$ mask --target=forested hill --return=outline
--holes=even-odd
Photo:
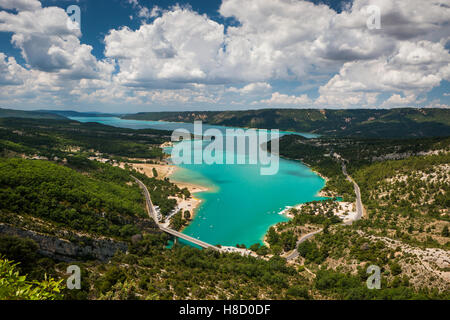
[[[448,162],[449,138],[393,139],[372,139],[323,137],[308,139],[295,135],[281,137],[280,154],[303,161],[328,179],[324,191],[352,203],[354,199],[353,185],[345,179],[339,162],[334,160],[334,152],[348,160],[348,171],[360,185],[367,216],[353,225],[343,225],[330,213],[338,202],[330,200],[310,203],[292,221],[269,231],[267,242],[271,246],[249,246],[260,258],[176,245],[167,250],[169,237],[159,231],[146,213],[144,197],[133,176],[142,181],[148,188],[153,202],[165,217],[177,207],[177,200],[191,196],[187,189],[180,189],[167,178],[149,177],[133,169],[133,162],[153,164],[164,161],[160,144],[170,139],[170,132],[149,129],[135,130],[69,120],[1,118],[0,124],[0,278],[7,277],[14,287],[0,290],[0,299],[17,297],[16,284],[26,276],[28,281],[38,281],[46,288],[49,277],[65,283],[67,267],[75,262],[81,269],[81,290],[59,289],[65,299],[429,299],[449,299],[448,281],[442,278],[448,273],[448,266],[444,265],[449,246],[448,193]],[[322,227],[323,231],[299,246],[299,256],[292,265],[279,254],[293,248],[299,236]],[[379,265],[383,271],[382,289],[370,291],[366,285],[368,265]],[[14,275],[11,261],[20,263]]]
[[[37,110],[38,112],[42,112],[49,113],[62,116],[65,117],[113,117],[120,116],[117,114],[104,113],[96,112],[81,112],[69,110]]]
[[[95,155],[95,151],[111,156],[161,159],[163,155],[160,144],[170,139],[170,132],[161,130],[145,129],[136,130],[109,126],[97,123],[82,123],[72,120],[5,118],[0,118],[0,156],[6,152],[20,154],[25,153],[38,155],[50,158],[57,157],[65,157],[76,150],[89,153],[89,155]]]
[[[450,135],[450,109],[426,109],[404,108],[402,109],[363,109],[343,110],[293,109],[271,109],[240,111],[171,112],[153,112],[124,115],[123,119],[149,120],[160,120],[182,122],[191,122],[195,120],[200,120],[210,124],[230,126],[275,129],[287,131],[308,132],[332,136],[387,137],[419,137],[446,136]]]
[[[10,109],[0,108],[0,118],[22,118],[43,119],[67,119],[64,116],[44,111],[30,111],[16,110]]]

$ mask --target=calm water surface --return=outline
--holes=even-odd
[[[260,174],[260,165],[182,164],[170,179],[199,184],[209,187],[209,192],[196,193],[194,196],[203,200],[192,222],[183,232],[184,233],[212,244],[230,245],[243,244],[249,246],[255,243],[261,243],[265,233],[269,227],[279,222],[288,220],[278,213],[286,207],[313,200],[324,199],[316,196],[325,183],[323,179],[299,162],[284,159],[280,159],[279,170],[276,175],[266,176]],[[71,119],[83,122],[97,122],[113,126],[137,129],[150,128],[165,130],[173,130],[183,128],[193,131],[193,124],[155,121],[126,120],[113,117],[71,117]],[[224,132],[229,127],[203,125],[203,130],[210,128],[216,128]],[[307,137],[314,137],[314,134],[302,134]]]

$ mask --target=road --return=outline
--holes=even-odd
[[[139,185],[143,191],[146,199],[146,203],[148,212],[150,218],[153,219],[159,228],[161,230],[176,237],[180,238],[195,244],[203,248],[209,248],[220,251],[220,248],[189,236],[169,228],[164,227],[160,225],[149,193],[147,187],[140,180],[133,176],[132,176]],[[351,222],[361,219],[363,212],[363,207],[361,199],[360,188],[347,172],[346,167],[344,162],[342,162],[342,171],[348,180],[353,183],[356,197],[356,215],[353,221],[349,221],[344,224],[348,225],[353,223]],[[319,230],[312,232],[301,237],[296,243],[296,248],[285,259],[290,260],[297,258],[299,254],[298,253],[297,248],[299,244],[314,236],[314,235],[323,231],[323,229],[319,229]]]
[[[344,162],[342,162],[342,169],[343,173],[349,181],[353,183],[356,197],[356,213],[357,213],[355,218],[354,221],[360,220],[362,218],[363,212],[363,205],[362,203],[360,189],[358,185],[353,179],[347,172],[346,167]]]
[[[135,180],[143,191],[144,195],[146,199],[146,204],[148,213],[150,218],[154,220],[154,221],[158,226],[159,228],[159,222],[157,218],[157,215],[152,202],[151,199],[150,195],[147,188],[143,182],[136,178],[137,177],[132,176],[133,180],[134,178]]]
[[[356,197],[356,215],[354,219],[343,223],[346,225],[351,225],[353,222],[361,219],[363,214],[363,205],[362,203],[360,189],[357,183],[353,179],[347,172],[345,163],[342,160],[342,171],[348,180],[353,183]],[[324,230],[321,229],[314,232],[307,234],[303,236],[298,240],[296,244],[296,248],[286,258],[288,261],[297,258],[299,254],[297,250],[299,244],[310,238],[316,234]]]
[[[160,230],[176,237],[180,238],[197,245],[203,248],[210,248],[221,252],[220,248],[189,236],[180,232],[174,230],[163,226],[159,223],[155,209],[151,200],[150,194],[147,188],[143,182],[136,178],[137,177],[132,176],[133,178],[138,184],[143,191],[144,195],[146,199],[146,204],[149,217],[154,220],[154,221]]]
[[[297,250],[299,244],[305,241],[313,236],[318,233],[322,232],[323,230],[324,229],[319,229],[319,230],[309,233],[301,237],[296,243],[296,249],[286,257],[287,261],[297,258],[299,254]]]

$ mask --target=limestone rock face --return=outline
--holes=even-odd
[[[74,235],[72,241],[52,236],[40,234],[34,231],[22,229],[5,224],[0,223],[0,234],[4,234],[24,238],[28,238],[34,240],[39,247],[39,253],[57,260],[68,262],[83,259],[92,259],[104,261],[108,260],[118,251],[126,252],[128,248],[127,244],[123,242],[119,242],[108,239],[93,239]]]

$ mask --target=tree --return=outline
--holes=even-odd
[[[64,296],[61,294],[62,286],[61,284],[63,280],[57,281],[51,278],[43,281],[28,281],[26,275],[21,276],[17,270],[17,264],[15,264],[11,261],[0,257],[0,300],[53,300],[60,299]]]
[[[186,210],[184,213],[184,217],[185,219],[190,220],[191,219],[191,215],[190,211]]]
[[[441,234],[442,234],[443,237],[449,237],[450,235],[449,230],[447,225],[445,226],[444,227]]]
[[[394,262],[395,263],[390,264],[390,268],[393,276],[394,275],[395,276],[400,274],[402,271],[401,267],[398,263]]]
[[[25,273],[30,273],[35,266],[38,259],[38,253],[37,255],[38,248],[37,244],[33,240],[26,238],[20,238],[16,236],[0,235],[0,255],[2,255],[6,258],[10,260],[17,261],[21,262],[18,267],[18,271]]]
[[[152,168],[153,177],[155,178],[158,177],[158,173],[156,169],[154,168]]]
[[[307,299],[311,298],[309,296],[308,290],[306,287],[302,287],[297,285],[294,285],[287,290],[286,294],[286,298],[289,299],[293,299],[291,298],[297,299],[301,298],[302,299]]]
[[[260,248],[260,244],[258,243],[256,243],[252,245],[248,248],[251,250],[255,252]]]
[[[182,190],[181,188],[181,193],[185,198],[186,199],[190,198],[191,197],[191,193],[190,192],[187,188],[183,188]]]
[[[276,245],[271,246],[272,251],[274,255],[280,255],[282,251],[282,249],[280,245],[276,244]]]
[[[279,243],[280,239],[279,236],[276,232],[274,227],[270,227],[267,234],[267,242],[272,246]]]
[[[184,226],[186,222],[183,218],[182,215],[182,211],[180,210],[174,215],[173,216],[170,221],[170,225],[169,226],[173,229],[177,231],[180,231],[183,226]]]
[[[269,252],[269,248],[267,248],[267,247],[263,245],[259,247],[256,252],[258,255],[263,256],[267,255]]]

